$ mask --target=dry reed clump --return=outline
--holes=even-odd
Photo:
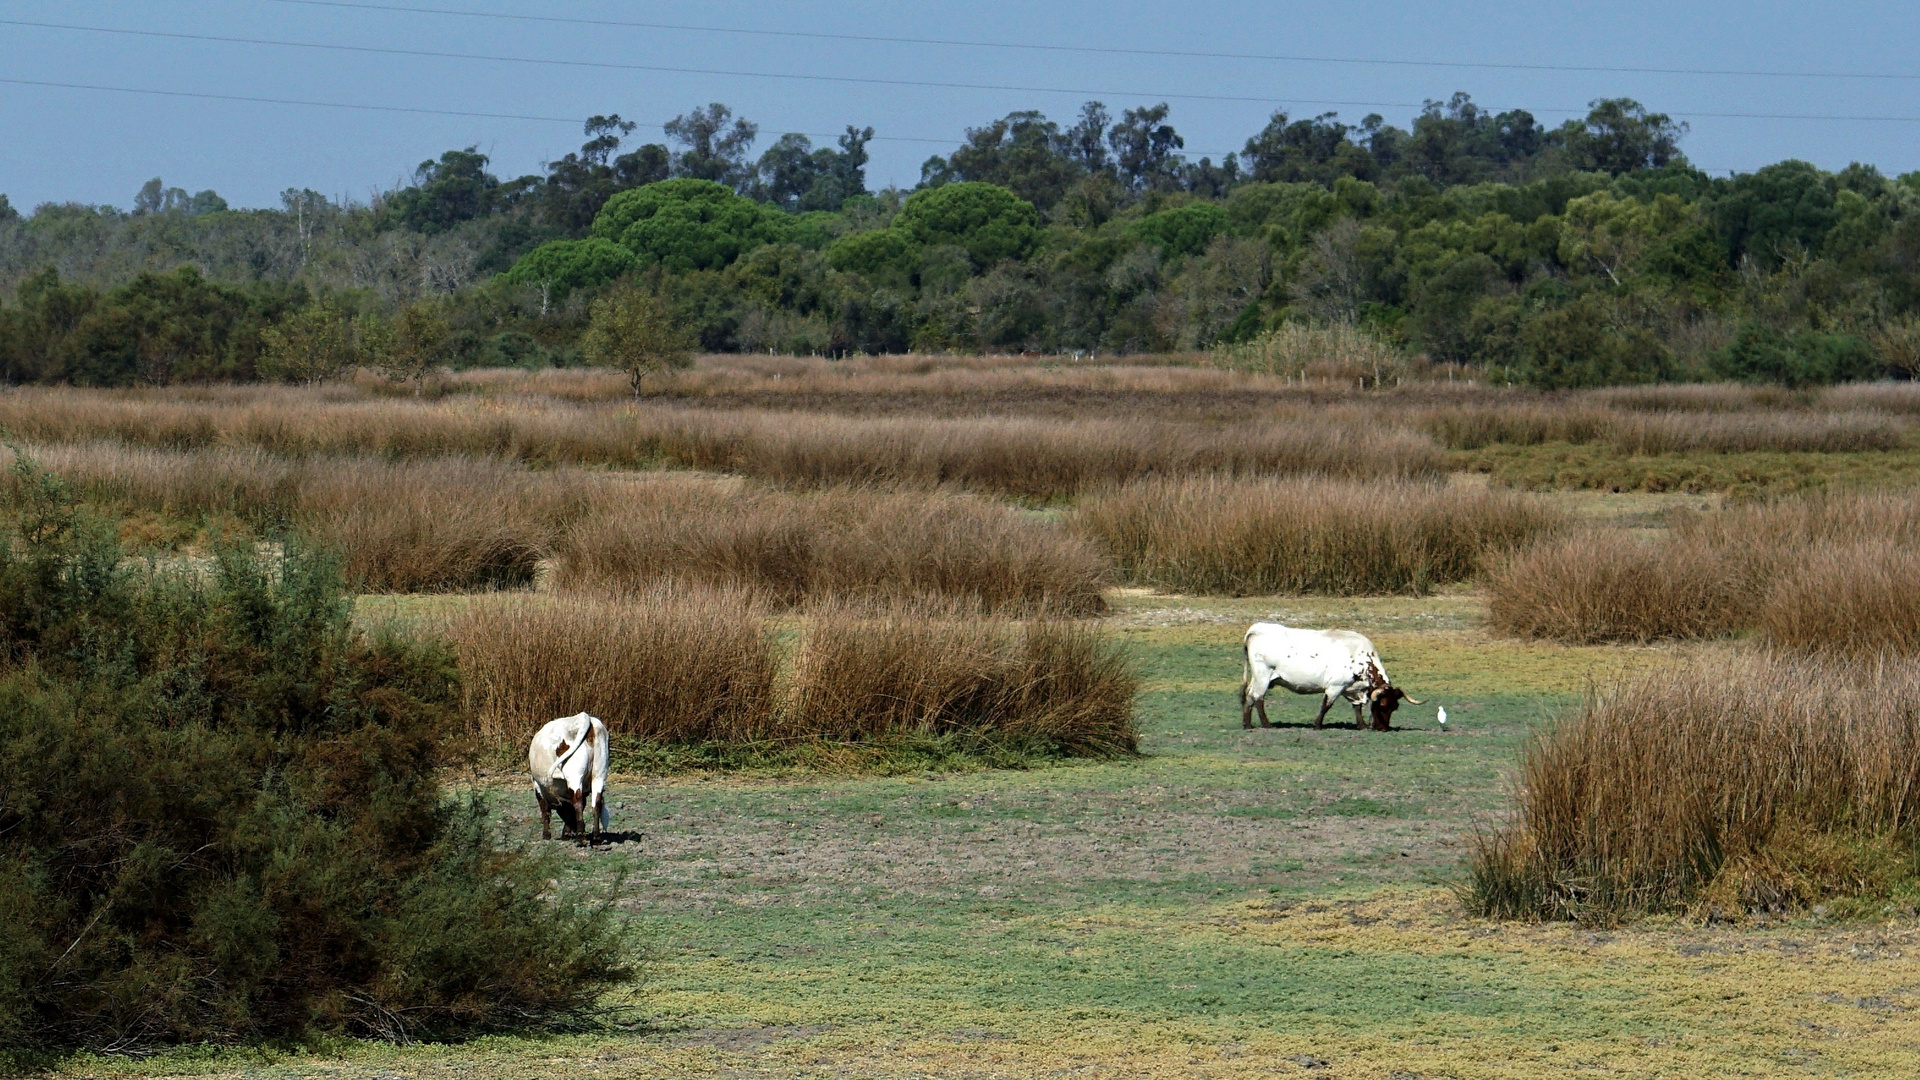
[[[1807,550],[1792,571],[1781,575],[1768,591],[1757,623],[1769,640],[1786,647],[1857,654],[1886,650],[1910,656],[1920,652],[1920,552],[1908,544],[1884,540]]]
[[[1803,407],[1809,403],[1809,395],[1778,386],[1731,383],[1698,383],[1611,387],[1586,391],[1578,396],[1579,400],[1611,409],[1645,412],[1733,413]]]
[[[341,552],[347,579],[360,589],[390,592],[443,591],[527,583],[564,523],[581,515],[592,500],[595,482],[577,471],[535,475],[510,463],[462,458],[393,462],[361,457],[290,460],[248,449],[173,451],[134,448],[112,443],[26,447],[45,468],[65,478],[88,498],[106,504],[188,518],[231,515],[264,534],[294,528]]]
[[[839,604],[814,610],[796,661],[789,728],[813,737],[852,741],[908,737],[957,736],[970,741],[1038,747],[1052,753],[1079,756],[1113,756],[1138,751],[1131,710],[1139,682],[1121,653],[1093,627],[1037,620],[1020,626],[919,606],[868,607]]]
[[[1641,540],[1614,532],[1589,532],[1546,541],[1501,560],[1488,575],[1492,626],[1507,634],[1572,642],[1647,641],[1663,638],[1708,638],[1757,629],[1779,644],[1800,649],[1920,652],[1920,561],[1914,553],[1920,541],[1920,494],[1884,492],[1858,495],[1820,495],[1677,517],[1667,537]]]
[[[986,610],[1085,615],[1103,612],[1108,569],[1099,552],[1086,540],[1025,512],[973,496],[949,492],[886,492],[842,488],[808,496],[761,490],[729,490],[713,483],[662,480],[624,485],[619,495],[570,527],[557,546],[556,586],[569,589],[631,590],[669,579],[751,587],[784,607],[831,596],[966,601]]]
[[[1541,732],[1522,754],[1511,819],[1478,837],[1465,897],[1476,912],[1491,917],[1613,920],[1651,912],[1686,910],[1708,915],[1790,910],[1828,899],[1880,900],[1915,887],[1916,815],[1920,815],[1920,670],[1905,660],[1828,658],[1750,653],[1712,656],[1644,674],[1595,694],[1577,714]]]
[[[822,487],[853,483],[932,487],[950,484],[1022,498],[1066,498],[1098,485],[1150,476],[1207,473],[1239,475],[1318,473],[1357,479],[1431,477],[1445,473],[1444,453],[1425,436],[1372,423],[1317,418],[1286,422],[1247,422],[1224,428],[1190,424],[1113,420],[1057,421],[1022,418],[951,420],[888,418],[859,419],[813,415],[739,414],[732,428],[717,427],[720,418],[689,412],[670,421],[688,426],[672,445],[660,443],[660,457],[685,465],[739,472],[788,486]]]
[[[550,465],[583,464],[638,468],[664,464],[741,473],[786,485],[815,487],[870,482],[928,487],[953,484],[1026,498],[1062,499],[1093,485],[1153,475],[1223,472],[1238,474],[1321,473],[1358,478],[1431,477],[1445,472],[1445,454],[1426,436],[1373,421],[1309,415],[1292,420],[1250,420],[1223,425],[1139,420],[1045,420],[1030,418],[863,418],[823,414],[647,405],[590,406],[539,399],[354,400],[261,391],[161,398],[36,390],[0,395],[0,428],[38,443],[104,440],[171,449],[252,448],[284,456],[362,455],[392,458],[461,455]]]
[[[540,722],[585,709],[606,720],[614,736],[667,744],[789,744],[813,741],[874,743],[903,739],[955,737],[971,743],[1071,755],[1131,754],[1137,742],[1130,713],[1138,682],[1121,654],[1097,629],[1083,625],[984,619],[960,606],[828,604],[807,616],[797,647],[783,664],[759,602],[744,591],[666,584],[637,595],[614,598],[493,598],[478,602],[445,625],[463,674],[474,741],[497,751],[513,751]]]
[[[1405,358],[1391,345],[1359,327],[1336,323],[1322,326],[1286,323],[1257,337],[1253,341],[1217,347],[1208,357],[1211,363],[1234,370],[1304,379],[1336,379],[1347,383],[1366,378],[1377,385],[1382,378],[1404,374]]]
[[[1920,382],[1907,381],[1901,382],[1883,381],[1879,382],[1845,384],[1826,388],[1817,392],[1815,400],[1819,407],[1835,411],[1871,411],[1908,415],[1920,414]]]
[[[1777,413],[1704,415],[1673,412],[1611,418],[1605,438],[1618,453],[1651,454],[1697,451],[1726,453],[1766,451],[1831,453],[1892,450],[1904,446],[1904,425],[1890,417],[1859,414]]]
[[[34,448],[42,463],[98,502],[189,519],[231,514],[264,535],[294,528],[341,552],[349,580],[363,590],[382,592],[452,591],[527,584],[543,558],[558,554],[557,584],[574,588],[638,590],[666,578],[753,587],[785,605],[836,594],[961,599],[995,610],[1081,615],[1101,612],[1108,567],[1091,543],[1027,512],[961,493],[839,490],[801,495],[745,488],[741,483],[667,474],[629,479],[568,469],[533,472],[507,462],[458,458],[388,461],[361,457],[285,459],[253,450],[163,451],[94,443]]]
[[[1415,415],[1416,422],[1445,446],[1459,450],[1478,450],[1493,445],[1536,445],[1550,442],[1589,443],[1603,439],[1613,419],[1606,411],[1594,407],[1528,403],[1464,406],[1428,410]]]
[[[1890,415],[1861,412],[1837,412],[1682,409],[1621,413],[1577,399],[1568,402],[1465,406],[1422,410],[1416,413],[1418,425],[1452,450],[1479,450],[1495,445],[1537,445],[1545,443],[1605,444],[1620,454],[1776,452],[1852,452],[1897,449],[1905,445],[1906,423]]]
[[[1546,540],[1494,562],[1487,576],[1490,622],[1499,633],[1577,643],[1711,637],[1725,634],[1749,623],[1757,600],[1747,579],[1715,548],[1695,542],[1645,540],[1615,531],[1589,531]]]
[[[620,599],[496,597],[478,600],[444,626],[462,673],[471,735],[482,745],[510,750],[546,720],[587,710],[605,720],[613,733],[667,742],[737,742],[766,738],[776,727],[775,655],[760,605],[747,593],[736,591],[664,586]]]
[[[1563,528],[1567,518],[1543,499],[1511,493],[1415,484],[1358,484],[1327,480],[1228,480],[1208,478],[1142,481],[1084,501],[1073,517],[1076,527],[1103,543],[1128,581],[1188,592],[1245,595],[1314,593],[1344,595],[1420,592],[1434,585],[1465,580],[1479,572],[1486,560]]]

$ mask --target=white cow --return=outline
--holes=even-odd
[[[609,738],[605,722],[584,712],[550,721],[534,737],[529,748],[529,765],[537,801],[543,816],[543,838],[551,838],[551,815],[557,809],[563,820],[563,838],[583,834],[583,821],[590,820],[595,837],[611,824],[604,795],[609,755]]]
[[[1390,685],[1378,652],[1368,638],[1355,632],[1292,628],[1273,623],[1255,623],[1245,633],[1243,681],[1240,690],[1243,728],[1252,728],[1251,713],[1257,708],[1262,727],[1271,727],[1263,702],[1270,687],[1279,686],[1297,694],[1324,694],[1324,699],[1314,722],[1317,729],[1336,700],[1344,697],[1354,708],[1356,729],[1363,724],[1363,708],[1371,704],[1373,730],[1389,730],[1392,714],[1402,699],[1414,704],[1423,704]]]

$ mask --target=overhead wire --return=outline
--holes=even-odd
[[[0,19],[0,25],[113,35],[426,58],[678,74],[869,85],[1003,91],[1080,96],[1118,96],[1166,100],[1190,100],[1281,105],[1344,106],[1378,108],[1425,108],[1428,103],[1344,100],[1101,89],[1049,87],[797,73],[779,73],[535,57],[312,42],[92,26],[29,20]],[[1679,117],[1836,122],[1920,123],[1920,116],[1765,113],[1674,110]],[[1579,108],[1536,108],[1531,112],[1577,116],[1587,111]]]
[[[584,123],[580,118],[404,106],[337,102],[298,98],[287,98],[116,86],[111,85],[0,77],[0,84],[224,101],[412,114],[561,123],[578,126]],[[872,141],[911,142],[951,146],[953,139],[875,135]],[[825,138],[837,137],[839,133],[807,132],[790,133]]]
[[[1818,79],[1920,80],[1918,73],[1765,70],[1424,60],[1138,48],[875,35],[729,27],[676,23],[477,11],[465,9],[357,2],[353,0],[269,0],[280,4],[555,24],[727,34],[766,37],[1070,53],[1202,59],[1220,59],[1344,65],[1498,70]]]

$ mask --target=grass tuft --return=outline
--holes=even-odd
[[[1758,652],[1708,657],[1631,678],[1592,694],[1581,711],[1541,732],[1523,752],[1511,819],[1480,834],[1470,861],[1466,898],[1474,912],[1490,917],[1616,920],[1653,912],[1694,910],[1711,901],[1727,911],[1789,911],[1830,897],[1865,903],[1914,892],[1920,800],[1920,671],[1889,657],[1847,660]]]

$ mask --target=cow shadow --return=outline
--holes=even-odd
[[[1349,721],[1340,722],[1328,721],[1318,730],[1311,721],[1273,721],[1270,729],[1309,730],[1374,731],[1370,722],[1356,723]],[[1385,731],[1392,732],[1408,730],[1397,725],[1392,725]],[[1257,725],[1253,728],[1241,730],[1253,731],[1264,730]]]
[[[550,842],[562,842],[591,848],[608,847],[640,842],[645,839],[645,834],[638,831],[617,831],[609,830],[594,837],[587,835],[568,835],[553,838]]]

